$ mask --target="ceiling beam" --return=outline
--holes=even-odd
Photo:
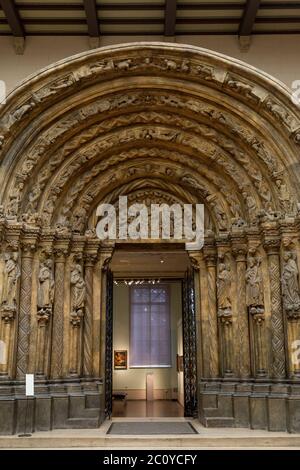
[[[14,0],[0,0],[0,4],[4,12],[6,18],[11,30],[13,37],[13,44],[16,54],[21,55],[24,53],[25,45],[25,30],[17,8]]]
[[[255,21],[256,17],[260,4],[260,0],[247,0],[247,1],[242,17],[239,28],[239,36],[247,36],[251,35]]]
[[[8,23],[11,29],[13,36],[18,37],[25,37],[25,31],[16,6],[14,0],[0,0],[0,2]]]
[[[175,36],[176,22],[176,20],[177,0],[165,0],[165,22],[164,35],[167,36]]]
[[[88,31],[90,39],[90,47],[92,48],[99,47],[100,35],[98,19],[97,7],[96,0],[83,0],[84,7],[85,9],[88,28]]]
[[[239,33],[238,31],[239,41],[241,51],[245,52],[249,49],[251,40],[251,36],[256,17],[261,1],[259,0],[247,0],[242,17],[239,27]]]

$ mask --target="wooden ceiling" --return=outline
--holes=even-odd
[[[23,38],[27,35],[85,35],[95,38],[105,35],[122,36],[140,36],[155,35],[159,36],[190,35],[210,35],[233,34],[241,36],[248,36],[252,34],[300,34],[300,1],[256,0],[212,0],[208,1],[192,0],[55,0],[46,1],[31,0],[0,0],[0,35],[11,35]]]

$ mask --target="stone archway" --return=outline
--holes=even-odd
[[[292,104],[289,91],[274,79],[238,61],[196,47],[155,43],[140,43],[100,49],[59,62],[25,81],[10,95],[0,115],[1,200],[2,268],[1,338],[6,344],[7,360],[1,367],[1,389],[6,400],[0,400],[1,415],[6,417],[0,424],[1,432],[15,432],[14,412],[20,422],[25,373],[32,372],[37,376],[34,428],[72,427],[72,418],[80,418],[76,425],[96,426],[103,417],[103,400],[98,400],[103,384],[105,270],[112,248],[101,245],[94,232],[95,210],[100,201],[115,202],[120,194],[127,194],[133,201],[142,197],[184,202],[204,202],[206,210],[206,239],[204,251],[193,254],[197,295],[196,309],[202,347],[198,357],[200,394],[199,417],[205,425],[231,425],[300,431],[299,366],[293,359],[295,343],[299,337],[300,298],[299,293],[299,177],[300,111]],[[84,278],[86,289],[83,302],[78,302],[78,286]]]

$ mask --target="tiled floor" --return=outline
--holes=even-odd
[[[115,417],[171,417],[184,417],[184,410],[182,406],[176,401],[168,400],[156,400],[151,402],[144,400],[133,400],[119,401],[115,400],[117,401],[113,401],[113,411],[112,416]]]

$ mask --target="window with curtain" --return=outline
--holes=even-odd
[[[169,287],[165,285],[153,285],[151,286],[131,286],[130,291],[130,367],[142,367],[146,368],[165,367],[171,367],[170,314]]]

